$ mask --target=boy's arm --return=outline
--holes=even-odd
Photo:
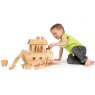
[[[54,60],[59,61],[61,60],[63,52],[63,48],[60,47],[59,52],[59,58],[58,59],[54,59]]]
[[[63,46],[67,44],[67,38],[64,38],[64,40],[60,42],[49,44],[49,46],[47,47],[51,48],[55,46]]]
[[[55,43],[50,44],[49,43],[48,48],[51,48],[55,46],[63,46],[67,44],[67,38],[64,38],[63,41]],[[60,47],[59,54],[59,58],[54,60],[59,61],[60,61],[62,57],[63,52],[63,48]]]

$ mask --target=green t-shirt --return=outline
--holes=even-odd
[[[67,44],[63,46],[59,46],[62,48],[64,48],[71,53],[73,52],[71,51],[73,47],[78,46],[84,46],[74,38],[69,35],[65,33],[61,36],[61,41],[64,41],[64,38],[67,38]]]

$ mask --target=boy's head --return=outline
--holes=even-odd
[[[63,33],[64,34],[65,33],[64,28],[61,24],[54,24],[50,29],[50,31],[52,34],[56,39],[60,39]]]

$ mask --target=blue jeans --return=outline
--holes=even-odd
[[[86,55],[86,48],[83,46],[76,46],[72,48],[72,53],[75,55],[70,54],[68,55],[67,62],[70,64],[80,64],[84,65],[86,60],[87,60],[88,57]]]

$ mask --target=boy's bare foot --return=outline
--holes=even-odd
[[[92,61],[88,59],[87,60],[85,63],[85,66],[89,66],[94,64],[95,61]]]

